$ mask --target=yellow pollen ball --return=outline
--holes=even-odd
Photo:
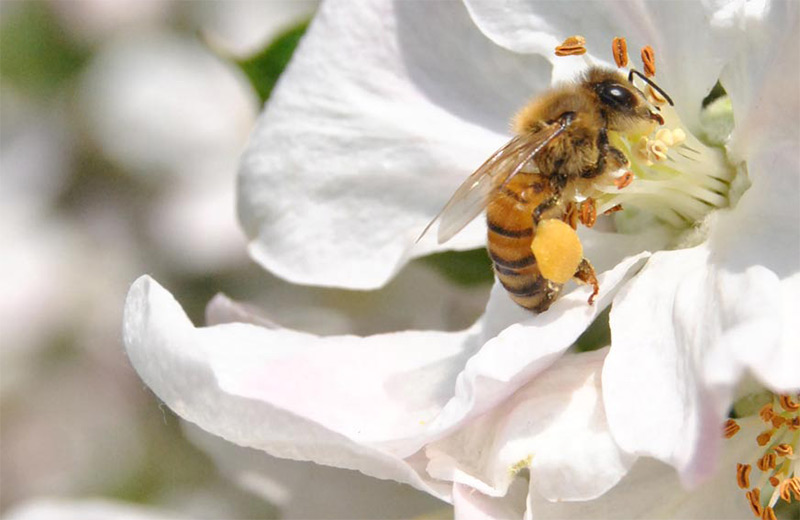
[[[555,219],[540,221],[536,229],[536,233],[531,245],[531,249],[536,259],[537,264],[543,276],[550,281],[561,284],[565,283],[573,277],[583,257],[582,246],[575,230],[563,221]]]

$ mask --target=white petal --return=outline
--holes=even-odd
[[[455,483],[453,487],[453,503],[455,520],[521,520],[525,512],[527,491],[527,485],[522,478],[516,480],[504,497],[492,497],[485,495],[474,489],[462,484]]]
[[[656,80],[673,98],[684,122],[691,128],[696,128],[701,101],[718,80],[720,71],[733,51],[730,42],[739,35],[723,27],[716,30],[709,25],[710,12],[699,1],[686,3],[621,1],[609,2],[533,2],[521,0],[492,1],[466,0],[471,15],[483,32],[500,45],[520,53],[538,53],[552,61],[555,67],[554,78],[568,79],[585,66],[584,59],[577,57],[555,57],[554,50],[567,36],[580,35],[585,37],[588,52],[594,62],[613,66],[611,44],[613,37],[622,36],[628,40],[631,67],[640,69],[639,49],[649,44],[655,51],[657,70]],[[695,49],[703,49],[703,53],[696,53]]]
[[[532,492],[529,497],[529,513],[532,518],[585,519],[690,519],[747,519],[753,517],[742,490],[736,485],[735,470],[737,462],[752,462],[746,459],[751,456],[760,424],[757,417],[740,421],[742,429],[735,437],[725,442],[720,469],[709,481],[691,492],[684,489],[677,474],[672,467],[651,459],[641,458],[616,487],[597,499],[585,502],[550,502]]]
[[[130,172],[147,176],[171,174],[193,179],[199,176],[232,179],[238,156],[254,120],[257,109],[255,94],[246,83],[242,73],[229,64],[225,64],[195,40],[157,32],[140,32],[121,36],[102,48],[89,65],[81,80],[80,103],[88,124],[87,130],[106,156]]]
[[[143,276],[131,288],[125,308],[124,339],[132,364],[152,391],[180,416],[236,444],[261,449],[276,456],[359,470],[368,475],[404,482],[433,494],[439,494],[420,478],[408,462],[365,444],[371,438],[405,433],[423,428],[419,423],[436,405],[436,399],[447,399],[446,384],[437,395],[437,384],[456,375],[448,372],[448,360],[463,354],[458,343],[459,335],[443,333],[433,342],[429,333],[409,334],[407,343],[391,337],[386,341],[343,337],[321,338],[285,330],[269,330],[243,324],[230,324],[195,330],[176,301],[151,279]],[[337,345],[344,348],[335,359],[339,370],[329,370],[330,356],[338,350]],[[407,424],[390,424],[405,416]],[[345,358],[347,352],[364,357]],[[402,379],[405,371],[411,371],[412,376]],[[408,347],[397,351],[391,345]],[[301,360],[311,360],[304,368]],[[381,370],[389,370],[395,380]]]
[[[436,248],[430,237],[415,246],[416,237],[466,177],[508,138],[508,120],[530,95],[547,83],[549,67],[539,58],[518,56],[492,44],[475,27],[461,4],[454,2],[419,3],[411,2],[388,3],[377,0],[357,3],[346,1],[324,3],[276,88],[251,139],[240,170],[239,211],[241,222],[251,240],[250,253],[258,263],[289,281],[313,285],[370,288],[381,286],[411,257],[420,256]],[[484,242],[482,223],[462,232],[447,248],[474,248]]]
[[[23,503],[14,507],[3,516],[3,520],[106,520],[110,519],[119,520],[179,520],[179,518],[187,518],[175,514],[136,505],[100,499],[86,500],[40,499]]]
[[[259,451],[234,445],[210,434],[188,423],[183,423],[183,429],[193,443],[210,455],[223,473],[241,486],[258,495],[280,509],[280,519],[343,518],[371,518],[375,519],[433,517],[432,513],[449,510],[449,504],[407,486],[366,476],[356,471],[333,468],[307,462],[278,459]]]
[[[629,452],[640,455],[650,455],[673,465],[691,482],[708,474],[713,468],[722,420],[726,398],[715,399],[704,386],[700,372],[704,348],[719,339],[721,324],[713,309],[703,307],[709,282],[706,266],[708,251],[704,247],[655,253],[645,267],[615,299],[610,316],[612,347],[603,371],[604,399],[610,427],[620,445]],[[732,381],[724,391],[730,392]]]
[[[635,458],[620,452],[607,428],[600,387],[600,372],[607,349],[594,352],[565,356],[514,394],[511,398],[474,420],[450,436],[430,444],[425,451],[431,461],[427,470],[433,477],[462,483],[488,495],[503,496],[519,471],[529,467],[531,487],[550,500],[583,500],[595,498],[614,486],[627,471]]]

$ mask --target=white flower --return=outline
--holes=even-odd
[[[125,339],[131,361],[154,392],[181,416],[228,440],[282,457],[319,462],[404,482],[454,503],[458,516],[535,514],[538,495],[550,500],[586,500],[602,495],[626,475],[637,455],[648,454],[674,465],[689,484],[711,475],[722,422],[740,374],[749,367],[766,386],[778,392],[797,388],[796,331],[787,326],[799,299],[788,287],[797,283],[797,220],[789,215],[798,194],[796,74],[774,73],[796,56],[796,6],[787,3],[734,5],[587,3],[576,17],[575,4],[520,2],[376,3],[324,3],[268,104],[244,158],[239,187],[239,213],[255,260],[291,282],[366,289],[383,285],[408,260],[437,249],[429,240],[415,245],[415,237],[467,173],[507,139],[507,120],[531,95],[583,65],[579,59],[555,59],[551,51],[566,35],[584,34],[592,51],[623,33],[635,45],[651,44],[657,51],[658,82],[676,101],[668,122],[683,130],[702,160],[677,161],[671,178],[651,177],[661,170],[633,157],[637,181],[625,206],[643,206],[661,219],[627,215],[618,225],[639,233],[584,232],[585,253],[603,273],[598,303],[586,306],[587,289],[570,292],[537,317],[517,308],[496,285],[484,316],[470,329],[457,333],[410,331],[359,338],[352,336],[319,337],[295,331],[238,324],[195,329],[167,291],[145,276],[133,285],[126,306]],[[726,155],[696,140],[701,127],[701,101],[719,79],[729,93],[737,126]],[[561,355],[613,299],[611,350],[567,356]],[[458,249],[482,246],[485,227],[478,220],[446,246]],[[639,460],[632,473],[669,479],[669,471]],[[660,503],[666,512],[690,511],[705,495],[693,495],[687,510]],[[766,104],[757,96],[761,86],[782,103]],[[695,246],[650,254],[643,251],[687,244]],[[646,269],[616,293],[647,259]],[[531,489],[516,473],[528,469]],[[624,484],[613,493],[637,492]],[[748,510],[741,500],[733,511]]]

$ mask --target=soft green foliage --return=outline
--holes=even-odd
[[[493,280],[492,264],[484,248],[460,252],[450,251],[427,256],[424,261],[439,271],[449,279],[457,284],[469,286],[481,284],[490,284]]]
[[[272,43],[263,50],[246,59],[236,61],[236,63],[244,72],[257,92],[262,102],[267,100],[281,73],[289,62],[296,47],[309,25],[309,21],[305,21],[285,31],[275,38]]]
[[[14,3],[4,14],[0,28],[0,76],[4,82],[8,82],[37,95],[45,96],[53,93],[63,81],[71,78],[89,58],[89,49],[80,47],[68,38],[48,7],[40,1]]]

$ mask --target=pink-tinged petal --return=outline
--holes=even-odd
[[[649,458],[640,458],[618,485],[597,499],[585,502],[551,502],[533,492],[529,495],[528,514],[531,518],[588,519],[602,518],[611,520],[654,519],[752,519],[753,515],[744,496],[744,491],[738,488],[735,476],[736,463],[753,463],[747,458],[752,455],[755,437],[760,426],[758,417],[740,420],[742,429],[735,437],[725,442],[718,471],[705,483],[693,490],[686,490],[674,468]]]
[[[517,479],[512,485],[504,497],[490,497],[468,486],[456,482],[453,486],[453,503],[455,520],[522,520],[526,506],[527,487],[524,479]]]
[[[531,488],[550,500],[585,500],[597,497],[615,485],[627,471],[635,458],[620,451],[608,430],[601,394],[601,368],[608,349],[592,352],[565,356],[515,393],[506,401],[465,425],[452,435],[428,445],[425,452],[430,460],[427,471],[433,477],[463,484],[491,496],[505,496],[517,473],[527,468],[530,472]]]
[[[237,443],[262,449],[274,455],[361,470],[365,473],[395,479],[421,488],[425,486],[402,459],[411,457],[432,439],[441,436],[502,401],[564,352],[611,299],[616,289],[641,262],[642,254],[601,275],[601,297],[594,306],[587,305],[588,289],[579,289],[559,300],[548,313],[536,316],[521,310],[526,321],[511,327],[498,337],[486,342],[509,325],[505,311],[514,305],[506,294],[496,294],[486,318],[464,332],[411,331],[365,337],[347,336],[321,337],[285,329],[268,329],[237,323],[195,329],[174,299],[151,279],[143,276],[131,289],[126,306],[125,341],[133,365],[153,391],[182,417],[217,435]]]
[[[461,354],[456,334],[443,333],[434,341],[423,333],[409,334],[408,352],[392,349],[391,343],[367,339],[365,343],[353,337],[321,338],[285,330],[269,330],[245,324],[230,324],[201,329],[195,329],[173,297],[149,277],[142,277],[131,287],[126,304],[124,319],[124,341],[131,362],[146,384],[178,415],[208,431],[237,444],[263,450],[275,456],[358,470],[370,476],[403,482],[435,495],[442,495],[426,483],[409,463],[366,443],[382,433],[392,437],[391,423],[400,419],[397,414],[420,419],[447,396],[446,385],[437,392],[439,383],[456,375],[447,363]],[[315,351],[331,362],[330,350],[337,350],[337,345],[344,348],[336,359],[337,366],[348,365],[361,368],[327,374],[324,366],[316,362],[302,371],[291,360],[308,359],[310,351]],[[400,426],[400,432],[420,428],[419,423]],[[388,368],[390,372],[382,382],[377,372]],[[273,378],[280,378],[288,386],[278,387]],[[355,382],[341,379],[345,374],[356,377]],[[348,354],[367,355],[363,358],[345,358]],[[249,369],[264,363],[263,371]],[[260,380],[253,379],[260,373],[264,374]],[[373,404],[376,408],[358,409]],[[279,367],[289,371],[273,370]]]
[[[281,519],[312,519],[367,518],[371,519],[436,518],[449,511],[452,506],[425,493],[395,482],[372,478],[355,471],[324,466],[309,462],[279,459],[260,451],[235,445],[208,433],[189,423],[183,423],[183,430],[191,442],[210,455],[222,473],[242,487],[258,495],[279,509]],[[444,495],[450,483],[431,483],[441,487]]]
[[[255,261],[288,281],[312,285],[370,288],[381,286],[411,258],[437,250],[433,232],[417,245],[414,240],[464,179],[508,138],[508,122],[516,110],[549,81],[549,65],[539,57],[517,55],[493,44],[476,29],[462,4],[455,2],[352,2],[345,0],[323,4],[272,95],[245,152],[239,176],[239,214],[242,225],[251,240],[249,250]],[[475,248],[485,242],[484,225],[478,221],[445,245],[451,249]]]
[[[496,43],[515,52],[540,54],[550,60],[555,68],[553,75],[555,79],[569,79],[585,65],[584,59],[577,57],[555,57],[554,48],[570,35],[584,35],[589,56],[596,62],[613,66],[611,40],[618,36],[627,38],[631,67],[641,70],[640,49],[649,44],[655,51],[657,69],[656,80],[672,97],[684,123],[696,129],[701,102],[719,78],[720,71],[733,52],[732,43],[739,35],[728,27],[715,28],[709,23],[714,9],[699,2],[644,2],[638,1],[590,2],[533,2],[522,0],[503,0],[497,1],[465,0],[471,15],[480,29]],[[695,49],[704,49],[699,55]]]

